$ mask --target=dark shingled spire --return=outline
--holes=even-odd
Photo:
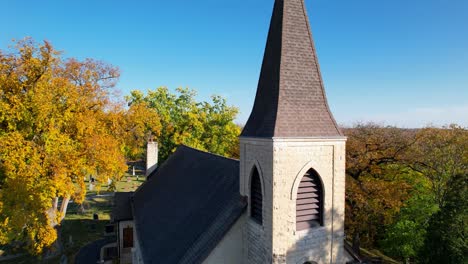
[[[253,109],[248,121],[241,135],[245,137],[338,137],[342,135],[328,107],[317,57],[303,0],[276,0],[271,21],[257,92]]]

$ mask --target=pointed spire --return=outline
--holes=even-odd
[[[241,135],[245,137],[331,137],[342,136],[328,106],[317,57],[303,0],[276,0],[274,7],[259,81],[254,106],[248,121]]]

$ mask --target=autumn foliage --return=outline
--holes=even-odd
[[[0,245],[15,243],[26,248],[33,254],[39,254],[56,243],[60,224],[65,217],[69,201],[81,204],[86,196],[85,178],[92,175],[99,184],[119,180],[127,169],[126,161],[144,158],[146,142],[151,138],[159,143],[160,162],[164,161],[180,143],[228,157],[239,158],[238,139],[240,128],[234,121],[239,109],[228,105],[225,99],[214,95],[210,101],[197,102],[195,90],[178,88],[174,93],[164,86],[147,92],[133,91],[121,102],[114,96],[113,89],[120,75],[117,68],[102,62],[89,59],[84,60],[66,59],[47,42],[40,44],[27,39],[18,42],[8,51],[0,51]],[[345,227],[348,241],[360,241],[361,246],[371,249],[378,249],[400,261],[428,263],[452,253],[454,263],[461,260],[468,249],[466,241],[466,187],[468,171],[468,130],[455,125],[442,128],[407,129],[371,124],[359,124],[343,130],[347,136],[346,191],[346,206]],[[443,240],[445,247],[434,250],[439,240]]]
[[[237,155],[239,127],[233,123],[238,111],[236,107],[228,106],[224,98],[214,95],[211,102],[196,102],[194,90],[178,89],[175,95],[166,88],[157,88],[146,95],[136,90],[124,100],[117,99],[113,90],[120,74],[116,67],[91,59],[80,60],[66,59],[46,41],[40,45],[29,38],[15,43],[14,47],[7,51],[0,51],[0,245],[14,243],[36,255],[56,245],[60,224],[66,215],[69,201],[80,204],[84,201],[86,193],[85,180],[92,176],[97,180],[96,189],[110,181],[118,181],[127,170],[126,161],[144,158],[146,142],[151,139],[159,142],[161,162],[173,152],[177,145],[183,144],[230,157]]]
[[[59,54],[47,41],[40,45],[28,39],[16,43],[15,48],[9,53],[0,53],[0,230],[0,243],[15,241],[23,241],[31,253],[39,253],[54,242],[57,236],[55,228],[65,216],[67,206],[70,199],[79,204],[84,200],[86,192],[84,178],[92,174],[101,182],[121,177],[127,168],[121,148],[122,142],[116,139],[109,121],[109,110],[112,105],[110,98],[110,90],[119,76],[119,69],[91,59],[80,61],[74,59],[62,60]]]
[[[428,247],[428,238],[434,237],[438,229],[447,230],[443,225],[456,226],[461,230],[466,230],[468,226],[460,220],[467,217],[466,210],[459,214],[458,222],[454,223],[450,217],[441,222],[439,210],[446,208],[447,201],[453,199],[453,180],[465,183],[468,179],[468,130],[455,125],[442,128],[404,129],[388,126],[387,127],[374,124],[359,124],[352,128],[343,129],[347,137],[346,194],[346,217],[345,226],[348,238],[351,242],[359,237],[361,246],[371,249],[378,249],[395,258],[410,263],[433,263],[427,255],[435,250],[435,243]],[[451,252],[468,252],[466,241],[462,243],[452,242],[459,246]],[[449,251],[438,251],[439,256],[448,255]],[[462,201],[459,209],[466,208],[466,201]],[[438,227],[428,226],[438,222]],[[467,194],[461,193],[460,198]]]

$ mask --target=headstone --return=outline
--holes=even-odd
[[[99,215],[96,213],[94,213],[93,216],[93,220],[99,220]]]
[[[68,263],[67,256],[66,255],[62,255],[60,259],[60,262],[58,263],[63,264],[67,264]]]
[[[85,213],[85,209],[83,203],[80,205],[79,204],[78,211],[79,214],[84,214]]]

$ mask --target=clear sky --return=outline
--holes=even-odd
[[[237,121],[243,124],[248,117],[253,103],[274,0],[150,0],[146,1],[94,0],[67,1],[59,0],[0,0],[0,49],[6,49],[12,40],[32,36],[36,41],[48,40],[67,57],[99,59],[119,67],[122,73],[118,87],[123,95],[134,89],[144,90],[161,86],[175,87],[189,87],[198,90],[200,100],[207,100],[211,94],[220,94],[227,98],[229,103],[238,106],[241,111]],[[309,15],[330,106],[339,124],[350,125],[358,121],[373,121],[408,127],[419,127],[427,124],[442,125],[454,122],[468,127],[468,0],[306,0]]]

